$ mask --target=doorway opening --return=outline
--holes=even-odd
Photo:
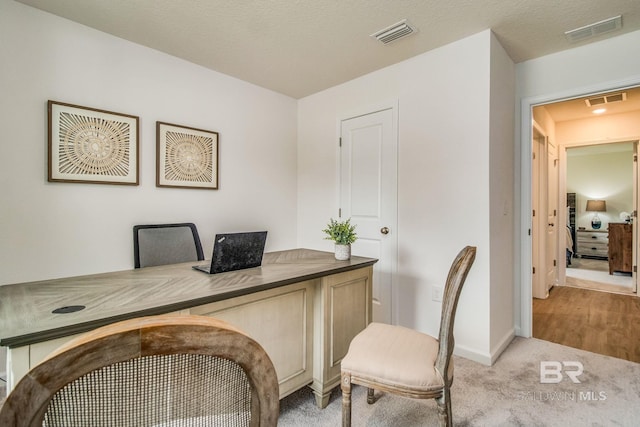
[[[637,294],[637,217],[638,169],[637,154],[640,131],[640,87],[534,106],[532,111],[534,122],[532,137],[532,182],[531,187],[533,214],[532,253],[532,297],[546,298],[551,287],[568,285],[629,294]],[[613,240],[608,242],[611,227]],[[540,158],[535,158],[537,150]]]
[[[625,314],[603,309],[601,327],[589,328],[586,321],[569,324],[570,317],[574,319],[586,310],[593,310],[595,291],[600,296],[609,294],[637,302],[638,231],[637,223],[638,199],[638,141],[640,137],[640,88],[630,88],[609,93],[532,106],[531,151],[531,195],[532,219],[531,262],[532,266],[530,299],[523,302],[523,315],[527,315],[524,304],[529,304],[531,316],[531,333],[534,337],[617,357],[627,358],[625,354],[637,353],[636,348],[624,348],[624,338],[619,344],[605,343],[595,336],[584,337],[590,330],[599,329],[595,334],[629,337],[630,331],[614,330],[620,322],[609,316]],[[633,307],[635,303],[606,302],[600,304]],[[607,105],[608,95],[616,95],[620,101]],[[551,308],[553,297],[562,300],[560,307]],[[593,114],[597,107],[606,107],[606,113]]]
[[[637,294],[637,281],[632,269],[637,263],[633,246],[633,237],[637,232],[633,214],[636,209],[634,196],[636,192],[635,175],[637,152],[637,141],[622,141],[598,144],[566,146],[566,179],[564,183],[567,200],[567,260],[563,274],[559,278],[559,284],[563,285],[623,294]]]

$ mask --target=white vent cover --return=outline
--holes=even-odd
[[[622,16],[618,14],[618,16],[594,23],[589,25],[565,32],[565,35],[569,42],[577,42],[606,33],[617,30],[622,29]]]
[[[383,29],[371,35],[371,37],[375,38],[384,44],[387,44],[410,35],[418,31],[416,27],[412,26],[405,18],[404,20]]]
[[[617,102],[625,101],[627,98],[626,92],[621,92],[617,93],[614,93],[586,99],[585,100],[586,105],[589,107]]]

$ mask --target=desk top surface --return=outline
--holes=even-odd
[[[90,275],[0,286],[0,345],[14,347],[26,345],[87,331],[113,322],[135,317],[167,313],[248,294],[373,265],[377,260],[372,258],[354,257],[347,261],[336,261],[333,253],[304,249],[293,249],[284,251],[265,253],[261,267],[211,275],[192,269],[193,262]],[[75,305],[86,306],[83,310],[55,315],[52,310]]]

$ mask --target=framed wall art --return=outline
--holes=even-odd
[[[156,122],[157,142],[157,162],[156,185],[160,187],[172,187],[210,189],[218,189],[218,152],[219,136],[217,132],[210,131],[161,122]]]
[[[102,110],[48,100],[48,181],[111,184],[138,185],[139,181],[138,165],[139,161],[139,117]]]

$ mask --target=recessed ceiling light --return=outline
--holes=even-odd
[[[594,114],[602,114],[607,111],[606,110],[605,108],[598,108],[600,109],[596,109],[591,112]]]

